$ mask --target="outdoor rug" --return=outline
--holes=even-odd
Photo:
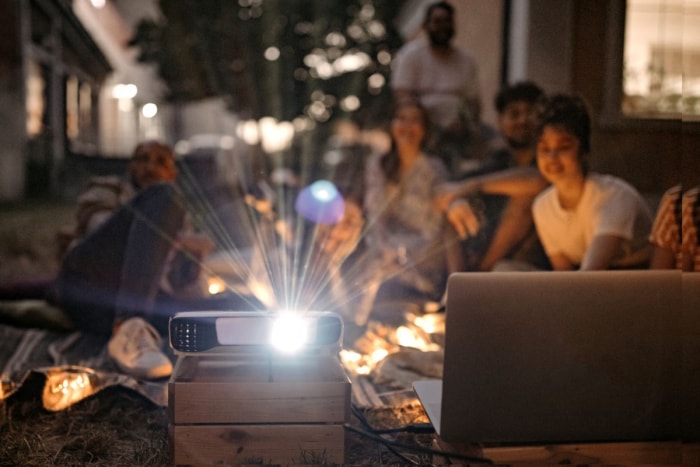
[[[66,328],[56,319],[52,322],[45,321],[46,309],[41,303],[15,302],[10,308],[7,303],[0,303],[0,402],[12,396],[34,374],[44,377],[45,381],[41,397],[44,408],[51,411],[62,410],[108,387],[119,386],[132,390],[160,406],[167,406],[167,380],[152,382],[139,380],[119,372],[108,356],[106,347],[107,337],[88,334]],[[27,320],[29,310],[41,310],[42,318]],[[17,307],[24,307],[20,323],[16,318]],[[25,326],[28,322],[34,325]]]

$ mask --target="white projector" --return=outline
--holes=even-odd
[[[231,311],[192,311],[178,313],[169,319],[169,336],[170,346],[176,354],[211,354],[250,353],[268,352],[273,349],[287,353],[302,352],[326,348],[339,351],[342,345],[343,323],[341,317],[335,313],[315,311],[299,312],[283,311],[275,312]]]

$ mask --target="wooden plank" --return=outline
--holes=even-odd
[[[302,423],[343,422],[349,419],[350,401],[350,383],[275,384],[269,383],[190,383],[171,386],[171,421],[176,424],[199,423]]]
[[[559,464],[596,464],[619,465],[682,465],[682,446],[680,442],[622,442],[618,443],[555,444],[549,445],[501,447],[484,447],[482,451],[484,457],[489,459],[496,463],[502,463],[524,465]]]
[[[178,362],[169,384],[169,420],[174,424],[207,423],[342,423],[348,421],[350,416],[351,384],[338,359],[317,359],[273,365],[263,359],[241,361],[197,359],[189,358]]]
[[[264,355],[250,356],[241,356],[233,355],[229,357],[180,357],[176,365],[170,381],[185,382],[283,382],[306,381],[310,380],[326,382],[344,380],[348,379],[344,369],[337,356],[325,356],[291,359],[267,359]]]
[[[378,395],[371,382],[366,376],[360,376],[358,379],[359,384],[373,407],[378,408],[386,406]]]
[[[371,407],[369,400],[362,389],[359,384],[357,375],[349,374],[349,376],[351,383],[351,400],[354,405],[359,408],[367,408]]]
[[[345,430],[342,424],[322,425],[203,425],[189,426],[169,425],[172,459],[173,464],[202,465],[279,464],[343,464],[345,452]]]
[[[385,405],[377,393],[367,376],[363,375],[351,375],[349,377],[351,382],[352,400],[356,407],[364,409],[369,408],[375,408],[384,407]]]

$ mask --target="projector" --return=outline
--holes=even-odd
[[[272,312],[248,311],[191,311],[177,313],[169,320],[169,340],[170,346],[176,354],[191,355],[203,354],[260,353],[274,350],[284,353],[293,353],[326,348],[338,351],[342,345],[343,323],[341,318],[337,313],[317,311],[297,312],[286,311]]]

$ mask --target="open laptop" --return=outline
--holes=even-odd
[[[683,440],[690,442],[700,442],[700,272],[688,272],[682,274],[682,286],[683,318],[682,323],[683,345],[683,376],[682,380],[683,394]]]
[[[583,272],[558,272],[457,273],[450,276],[447,290],[444,380],[416,381],[414,388],[438,434],[446,442],[530,443],[667,440],[681,438],[681,274],[677,271],[615,271]]]

